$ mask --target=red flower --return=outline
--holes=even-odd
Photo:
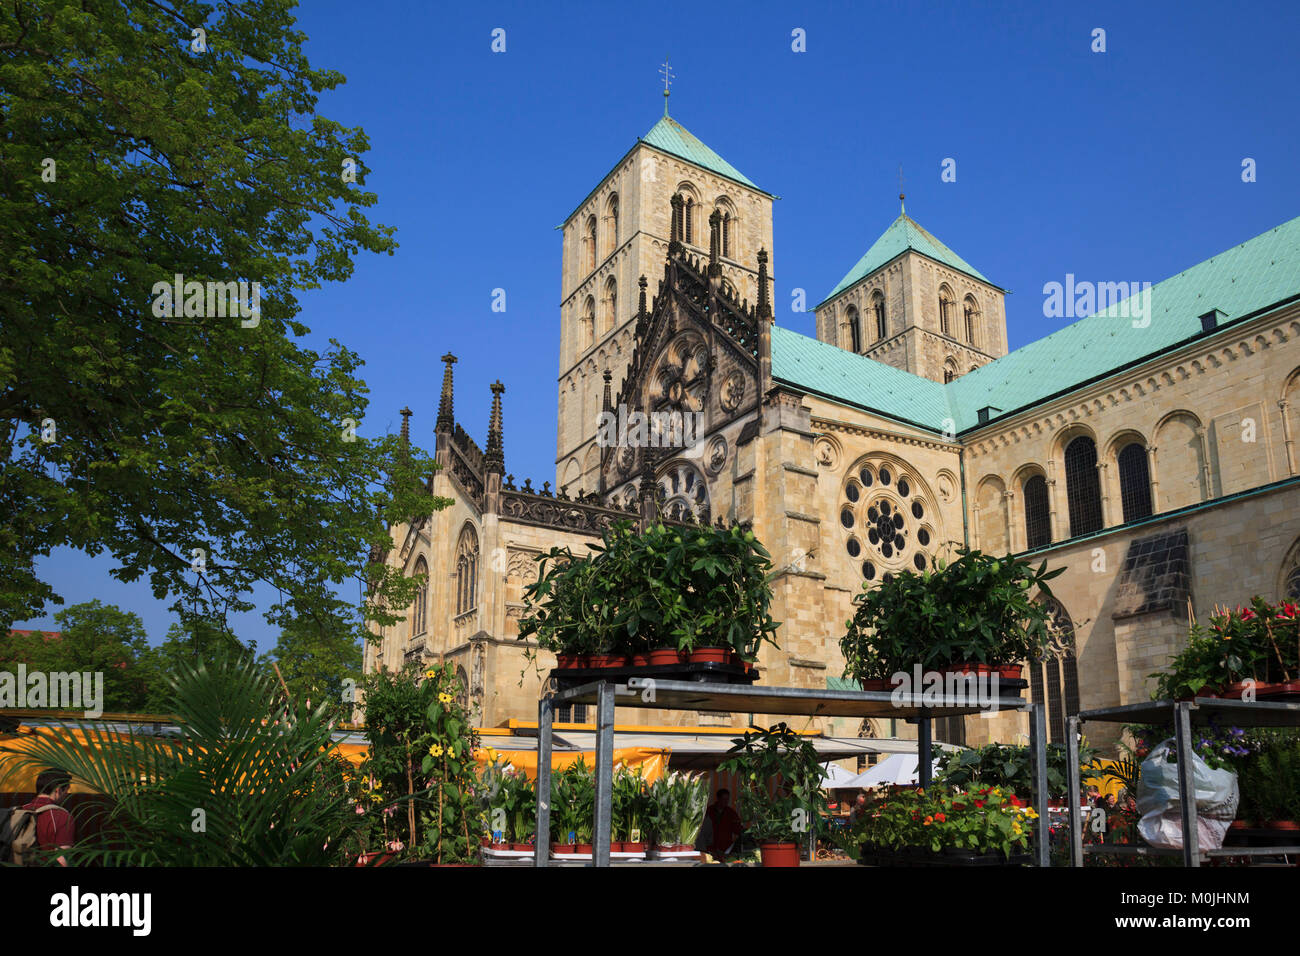
[[[1241,616],[1243,620],[1250,620],[1255,618],[1255,615],[1253,611],[1247,608],[1241,610]]]
[[[1020,799],[1013,794],[1009,796],[1009,801],[1012,805],[1016,807],[1020,807],[1024,805]]]
[[[1278,617],[1290,618],[1294,618],[1297,616],[1298,610],[1296,605],[1288,602],[1284,602],[1281,607],[1278,613]]]
[[[944,822],[946,819],[945,814],[941,812],[934,814],[934,819],[940,822]]]
[[[975,800],[974,804],[976,808],[981,808],[985,806],[985,800]]]

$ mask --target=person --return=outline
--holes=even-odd
[[[43,850],[69,850],[75,842],[75,824],[72,814],[62,805],[70,793],[71,777],[66,771],[52,768],[40,772],[36,781],[37,796],[22,808],[37,812],[37,846]],[[56,859],[60,866],[68,866],[66,859],[61,853]]]
[[[709,854],[718,859],[723,859],[744,829],[739,816],[729,805],[730,793],[728,789],[720,789],[715,796],[715,801],[708,809],[706,814],[712,830],[712,838],[706,850]]]
[[[866,795],[864,791],[859,791],[856,797],[848,815],[848,826],[853,827],[860,820],[866,809]]]

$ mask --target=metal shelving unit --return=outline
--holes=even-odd
[[[1251,846],[1229,847],[1207,851],[1200,850],[1195,800],[1187,800],[1187,793],[1194,792],[1192,762],[1180,759],[1178,779],[1184,845],[1181,850],[1136,846],[1082,846],[1082,815],[1078,799],[1082,782],[1078,754],[1079,731],[1081,724],[1089,720],[1116,723],[1173,725],[1175,741],[1179,755],[1191,752],[1192,726],[1217,716],[1229,719],[1232,724],[1239,726],[1300,727],[1300,703],[1276,701],[1248,701],[1214,698],[1196,698],[1191,701],[1166,700],[1087,711],[1069,719],[1067,736],[1069,791],[1075,798],[1070,801],[1071,865],[1082,868],[1084,853],[1135,856],[1182,856],[1186,867],[1196,867],[1212,858],[1260,856],[1300,855],[1300,847],[1294,845],[1266,847]]]
[[[554,691],[539,700],[536,841],[534,867],[548,866],[551,790],[552,717],[556,707],[571,704],[596,704],[597,733],[595,765],[596,787],[593,866],[610,866],[610,850],[615,706],[648,709],[707,711],[775,715],[845,717],[893,717],[917,722],[919,770],[922,787],[930,784],[932,738],[931,719],[975,714],[990,709],[999,711],[1020,710],[1030,714],[1030,740],[1038,811],[1036,861],[1039,866],[1049,866],[1046,746],[1046,715],[1043,706],[1015,696],[1002,696],[991,709],[942,697],[936,703],[931,695],[914,694],[895,699],[893,693],[743,685],[633,677],[590,682]]]

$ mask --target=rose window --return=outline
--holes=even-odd
[[[922,572],[931,567],[938,537],[936,533],[937,514],[933,503],[914,476],[890,461],[868,458],[858,463],[846,481],[840,510],[845,552],[866,581],[888,582],[901,570]]]
[[[665,351],[652,378],[651,409],[656,411],[673,407],[683,412],[698,412],[703,410],[708,390],[708,376],[710,357],[709,349],[702,337],[694,333],[684,333],[673,340]]]

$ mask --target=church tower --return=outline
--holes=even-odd
[[[601,491],[597,427],[605,396],[605,370],[611,371],[611,393],[617,395],[631,358],[641,276],[648,277],[647,300],[654,299],[667,254],[672,224],[671,196],[683,195],[683,244],[701,257],[709,255],[710,215],[720,213],[720,260],[723,282],[751,304],[758,298],[757,253],[766,248],[771,269],[773,198],[668,115],[666,91],[664,116],[636,143],[563,222],[556,487],[570,496]]]
[[[820,305],[815,307],[817,339],[935,381],[947,382],[1008,353],[1004,292],[903,211]]]

